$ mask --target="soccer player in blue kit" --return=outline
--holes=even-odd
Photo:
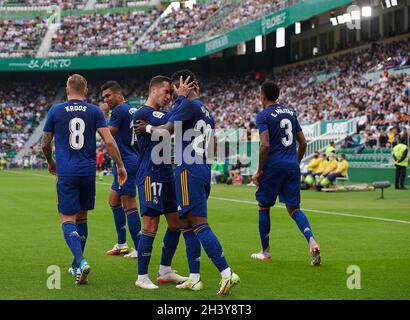
[[[175,190],[174,173],[171,163],[159,158],[161,157],[160,153],[154,155],[155,149],[161,146],[161,142],[152,140],[150,134],[145,133],[136,137],[135,146],[139,154],[137,177],[140,206],[140,211],[143,218],[143,230],[138,249],[138,277],[134,285],[144,289],[159,289],[148,277],[148,268],[151,256],[153,244],[157,231],[161,215],[164,214],[167,221],[168,227],[163,240],[162,256],[157,279],[157,283],[178,283],[188,279],[179,275],[171,269],[171,263],[177,247],[180,237]],[[168,121],[170,113],[166,113],[163,109],[168,106],[171,99],[171,89],[170,78],[163,76],[156,76],[150,81],[149,90],[149,96],[146,102],[133,116],[135,122],[143,120],[150,125],[158,126],[164,124]],[[169,152],[163,149],[162,156],[170,153],[170,141],[162,141]]]
[[[256,198],[259,204],[259,230],[262,247],[262,251],[251,255],[253,259],[271,260],[269,241],[270,225],[270,207],[274,205],[278,196],[280,201],[286,204],[287,210],[308,242],[311,255],[311,264],[318,267],[321,262],[320,249],[315,240],[307,217],[300,208],[300,170],[299,166],[306,149],[306,140],[293,109],[276,103],[280,92],[279,88],[273,81],[266,81],[261,88],[261,102],[264,109],[256,115],[256,123],[260,136],[259,168],[252,179],[257,187]],[[296,140],[300,146],[296,149]]]
[[[209,226],[207,219],[207,201],[210,191],[210,185],[211,173],[210,166],[207,162],[207,153],[209,142],[213,139],[214,121],[213,117],[208,109],[199,98],[199,84],[194,74],[188,70],[181,70],[171,75],[171,81],[176,92],[183,86],[188,86],[189,92],[184,96],[178,96],[178,103],[174,107],[167,123],[159,127],[154,127],[140,122],[137,128],[137,133],[147,132],[153,135],[160,135],[161,131],[165,130],[171,133],[175,133],[176,157],[176,179],[175,183],[180,227],[187,232],[193,231],[199,240],[208,256],[221,274],[220,288],[216,294],[221,295],[228,295],[231,289],[240,282],[239,276],[232,271],[225,258],[220,242]],[[203,286],[199,272],[199,263],[200,251],[198,247],[191,247],[187,247],[187,256],[190,267],[192,262],[197,262],[197,272],[193,274],[185,281],[177,286],[178,289],[200,290]]]
[[[128,246],[126,242],[126,221],[127,219],[129,231],[133,240],[135,249],[137,249],[140,237],[141,224],[136,202],[136,193],[137,185],[136,180],[137,168],[137,164],[139,157],[137,152],[133,146],[133,114],[137,109],[124,99],[122,87],[115,81],[108,81],[101,87],[102,95],[105,104],[112,110],[108,125],[110,132],[114,137],[120,151],[128,176],[127,182],[123,186],[119,186],[117,176],[116,166],[113,167],[114,178],[109,196],[109,204],[112,210],[117,234],[117,242],[112,249],[105,253],[109,255],[118,255],[125,254],[124,258],[137,258],[137,251],[133,249],[129,252]]]
[[[68,77],[66,90],[68,101],[52,106],[48,112],[46,122],[43,130],[42,149],[48,163],[48,169],[50,173],[57,176],[57,200],[64,238],[74,257],[70,273],[76,276],[76,284],[87,284],[87,277],[90,271],[90,267],[83,255],[88,235],[87,215],[89,210],[94,210],[95,194],[96,160],[96,131],[100,134],[106,146],[108,154],[116,161],[119,184],[126,183],[127,175],[119,150],[115,141],[107,127],[103,112],[97,106],[84,102],[88,91],[86,79],[80,75],[76,74]],[[55,161],[52,155],[52,141],[55,137]]]

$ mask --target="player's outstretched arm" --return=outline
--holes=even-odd
[[[126,182],[127,178],[127,173],[125,168],[117,145],[110,131],[107,127],[102,127],[97,129],[98,132],[102,138],[105,144],[108,153],[115,162],[117,166],[118,179],[119,184],[122,185]]]
[[[48,164],[48,168],[49,172],[53,175],[56,175],[56,165],[54,160],[52,156],[52,147],[53,133],[51,132],[43,132],[42,141],[41,146],[42,144],[42,150]]]
[[[148,124],[148,123],[143,120],[137,120],[134,125],[134,134],[137,135],[143,134],[147,133],[152,134],[155,132],[157,134],[161,134],[161,132],[165,133],[165,131],[171,133],[169,134],[173,134],[174,130],[174,127],[173,123],[169,122],[163,125],[159,126],[153,126]]]
[[[266,130],[260,133],[260,143],[259,160],[258,169],[254,176],[253,177],[253,181],[257,187],[259,184],[260,178],[262,177],[263,171],[266,161],[267,156],[269,152],[270,145],[269,138],[269,132],[270,131]]]
[[[298,142],[298,157],[299,163],[301,162],[303,158],[306,151],[307,145],[307,143],[304,135],[302,131],[301,131],[296,134],[296,138]]]

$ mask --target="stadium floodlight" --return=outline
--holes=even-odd
[[[337,15],[337,20],[338,24],[344,24],[345,20],[344,22],[344,15],[339,15],[338,17]]]
[[[391,7],[391,3],[390,0],[385,0],[385,4],[387,8],[390,8]]]
[[[398,5],[398,1],[396,0],[389,0],[391,1],[391,5],[393,6],[397,6]]]
[[[262,40],[263,40],[261,35],[260,35],[255,38],[255,53],[258,53],[263,51]]]
[[[344,20],[347,24],[347,22],[351,22],[352,21],[352,17],[351,17],[350,13],[346,13],[342,16],[344,16]]]
[[[330,20],[333,26],[337,26],[338,24],[337,18],[335,17],[331,17]]]
[[[352,21],[353,20],[359,20],[361,19],[360,10],[355,10],[351,12]]]
[[[276,48],[286,47],[285,46],[285,28],[278,28],[276,31]]]
[[[295,34],[300,34],[301,32],[301,23],[299,22],[295,22]]]
[[[372,8],[369,6],[366,6],[362,7],[362,16],[365,17],[371,17],[372,15]]]

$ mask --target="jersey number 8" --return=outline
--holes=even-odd
[[[69,129],[71,133],[69,137],[69,143],[71,148],[75,150],[81,150],[84,145],[84,141],[85,123],[83,119],[79,118],[74,118],[70,121],[69,125]]]

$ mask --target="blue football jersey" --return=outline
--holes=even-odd
[[[210,183],[211,171],[210,166],[207,162],[207,152],[208,146],[212,139],[215,126],[213,117],[209,110],[200,99],[185,99],[179,105],[175,106],[171,113],[169,121],[174,124],[176,159],[176,174],[181,173],[184,169],[188,170],[191,175]]]
[[[146,176],[151,176],[152,181],[161,182],[166,182],[173,181],[174,177],[172,166],[171,164],[156,164],[152,161],[151,156],[152,149],[160,142],[158,141],[152,141],[150,134],[146,133],[135,137],[135,141],[134,145],[139,157],[137,168],[137,184],[140,185],[143,183]],[[159,126],[167,123],[170,115],[171,114],[163,111],[157,111],[151,107],[147,106],[143,106],[133,114],[133,121],[143,120],[153,126]]]
[[[136,151],[133,147],[133,114],[137,109],[132,106],[129,102],[125,102],[125,103],[116,107],[112,110],[108,125],[112,127],[117,128],[118,130],[114,137],[120,151],[124,164],[129,165],[135,165],[138,160],[138,155]]]
[[[64,176],[84,176],[95,175],[96,171],[96,132],[97,128],[107,127],[103,112],[96,106],[80,100],[71,100],[66,102],[52,106],[48,112],[46,121],[43,132],[53,132],[55,141],[55,154],[57,175]]]
[[[259,112],[256,117],[256,124],[260,133],[269,130],[269,138],[270,146],[268,155],[265,166],[269,167],[284,168],[299,168],[299,165],[296,146],[296,134],[302,130],[297,119],[294,109],[285,106],[277,105],[273,105]]]

